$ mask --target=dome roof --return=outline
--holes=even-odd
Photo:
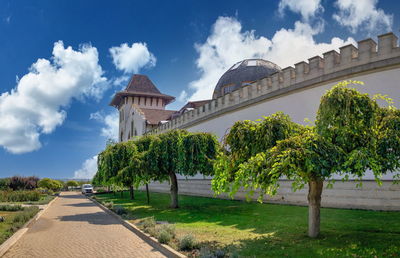
[[[261,59],[246,59],[233,65],[229,70],[225,72],[219,80],[214,90],[213,99],[215,99],[235,90],[252,82],[259,80],[268,76],[281,70],[281,68],[275,64],[271,62]]]

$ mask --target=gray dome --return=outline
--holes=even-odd
[[[213,99],[215,99],[235,90],[252,82],[259,80],[268,76],[281,70],[281,68],[275,64],[271,62],[261,59],[246,59],[239,62],[232,66],[229,70],[225,72],[219,80],[214,90]]]

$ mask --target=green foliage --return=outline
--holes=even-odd
[[[0,190],[7,190],[9,188],[10,180],[9,178],[0,178]]]
[[[215,136],[211,134],[207,133],[190,133],[185,135],[182,141],[180,153],[181,155],[179,159],[180,162],[178,171],[181,175],[192,176],[196,175],[198,173],[205,175],[213,175],[213,161],[216,157],[219,150],[218,148],[219,144]]]
[[[148,217],[144,219],[143,218],[142,222],[141,222],[144,229],[149,228],[154,228],[156,226],[156,222],[154,218],[155,217]]]
[[[164,224],[160,226],[159,230],[161,231],[165,231],[170,235],[171,235],[172,238],[175,238],[176,236],[176,230],[175,225],[171,224]]]
[[[23,210],[23,207],[20,205],[0,205],[0,211],[18,211]]]
[[[38,187],[48,189],[54,191],[58,191],[63,188],[63,183],[57,180],[55,180],[48,178],[42,178],[38,183]]]
[[[184,236],[179,240],[179,249],[184,251],[188,251],[192,250],[197,247],[197,243],[195,238],[192,234],[188,234]]]
[[[323,185],[323,180],[330,179],[333,173],[343,174],[343,180],[347,180],[351,176],[361,178],[369,168],[373,172],[379,185],[382,174],[400,168],[400,113],[392,106],[380,108],[377,102],[377,98],[372,98],[367,94],[363,94],[355,89],[347,87],[350,82],[345,81],[336,85],[323,96],[318,111],[315,126],[305,127],[292,123],[288,117],[282,114],[276,114],[266,118],[260,123],[248,121],[237,122],[226,137],[226,143],[231,150],[220,154],[214,165],[216,175],[212,182],[212,188],[216,193],[227,192],[232,196],[243,186],[247,192],[248,198],[258,189],[260,193],[259,200],[262,201],[264,194],[275,195],[279,186],[278,180],[283,176],[294,181],[293,185],[294,191],[309,183],[309,204],[313,211],[310,215],[309,236],[316,237],[319,233],[319,211]],[[380,94],[379,99],[388,99]],[[390,100],[386,101],[391,104]]]
[[[378,134],[377,141],[377,152],[379,159],[380,166],[383,171],[389,170],[390,171],[397,171],[400,167],[400,110],[391,107],[387,108],[381,108],[379,113],[377,130]]]
[[[0,191],[0,202],[18,202],[35,201],[39,201],[41,196],[41,195],[38,191],[28,190],[25,190],[21,191]]]
[[[76,181],[74,180],[68,180],[70,181],[67,181],[66,185],[69,187],[77,187],[81,185]]]
[[[315,127],[303,127],[290,121],[289,117],[279,113],[265,118],[262,122],[242,121],[236,122],[226,137],[226,143],[231,150],[219,155],[214,167],[216,175],[212,183],[213,190],[217,193],[228,192],[233,196],[241,186],[249,190],[249,195],[253,194],[255,189],[260,190],[261,194],[275,194],[278,187],[278,179],[282,176],[294,180],[294,189],[300,188],[311,180],[325,180],[330,178],[333,173],[343,174],[347,179],[349,174],[360,178],[367,169],[372,169],[379,183],[380,176],[388,171],[392,171],[400,167],[400,112],[393,107],[379,108],[375,99],[370,98],[368,94],[363,94],[352,88],[347,87],[347,83],[339,83],[326,93],[321,99]]]
[[[168,244],[171,240],[173,237],[168,231],[164,230],[160,229],[157,235],[157,240],[162,244]]]
[[[230,150],[224,153],[220,153],[214,165],[215,176],[212,182],[212,189],[217,193],[228,192],[233,196],[242,185],[247,189],[252,188],[261,188],[265,193],[273,194],[277,186],[277,180],[281,175],[274,173],[267,176],[268,172],[261,172],[265,168],[265,161],[268,150],[274,146],[281,140],[307,132],[305,128],[293,122],[288,116],[279,112],[256,122],[249,121],[249,120],[236,122],[226,136],[224,144],[228,146]],[[264,184],[259,183],[266,179]],[[248,193],[253,195],[253,190]],[[264,176],[261,178],[257,177]]]

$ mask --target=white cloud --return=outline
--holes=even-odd
[[[107,88],[107,79],[102,76],[103,72],[101,67],[98,63],[98,53],[96,48],[89,45],[83,45],[79,50],[75,51],[70,47],[64,48],[63,42],[59,41],[54,44],[51,61],[44,59],[38,59],[30,68],[29,72],[17,81],[17,87],[9,92],[5,92],[0,95],[0,146],[2,146],[8,151],[12,153],[23,153],[33,151],[39,149],[41,145],[39,138],[41,134],[48,134],[54,131],[56,127],[62,124],[67,114],[65,109],[73,98],[80,99],[87,97],[92,98],[99,99]]]
[[[97,112],[90,114],[90,119],[93,119],[98,121],[104,124],[104,126],[101,130],[101,135],[107,138],[107,139],[118,140],[119,122],[119,116],[117,111],[114,111],[109,114],[106,115],[102,112]]]
[[[235,63],[241,60],[249,58],[262,58],[275,63],[283,68],[288,66],[292,66],[296,63],[330,50],[338,48],[346,44],[356,42],[351,38],[345,40],[335,37],[328,43],[318,43],[314,41],[314,36],[322,31],[322,27],[312,28],[309,24],[300,22],[295,23],[294,29],[287,29],[283,28],[276,32],[273,37],[269,39],[263,36],[256,36],[254,31],[243,31],[240,23],[237,19],[229,17],[219,17],[213,26],[211,33],[205,43],[196,45],[195,47],[199,55],[196,64],[201,73],[200,78],[190,83],[189,87],[191,91],[190,100],[198,100],[211,98],[213,90],[220,76]]]
[[[178,98],[178,101],[181,102],[186,102],[188,99],[188,94],[184,89],[180,94]]]
[[[155,66],[156,62],[156,58],[148,49],[146,43],[142,43],[134,43],[130,46],[126,43],[121,44],[119,47],[111,47],[109,50],[112,56],[113,62],[115,66],[118,70],[124,71],[126,73],[136,73],[143,67],[151,67]]]
[[[85,160],[83,164],[82,163],[82,167],[74,172],[74,178],[77,179],[92,179],[95,174],[97,171],[97,155],[89,159]]]
[[[349,28],[352,33],[356,33],[358,30],[362,30],[366,31],[371,34],[372,33],[379,31],[383,33],[384,32],[390,31],[393,23],[393,15],[387,14],[381,9],[378,9],[377,6],[378,0],[359,0],[355,1],[351,0],[337,0],[334,5],[339,9],[338,12],[333,15],[333,18],[341,25]]]
[[[321,0],[281,0],[279,4],[279,10],[278,8],[279,14],[283,16],[284,10],[287,8],[293,12],[301,14],[302,18],[307,21],[312,17],[314,17],[318,12],[322,12],[323,8],[321,4]]]

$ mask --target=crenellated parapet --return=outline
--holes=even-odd
[[[275,96],[286,93],[290,91],[311,86],[320,83],[339,79],[359,73],[366,72],[394,65],[400,65],[400,49],[398,45],[398,39],[396,35],[392,33],[389,33],[378,36],[378,43],[370,38],[357,42],[357,47],[351,44],[341,47],[338,52],[334,50],[323,53],[323,57],[317,56],[308,59],[308,62],[303,61],[295,64],[294,67],[290,66],[283,69],[281,71],[242,87],[223,96],[212,100],[208,103],[195,109],[188,111],[153,130],[149,133],[156,134],[178,128],[186,128],[211,116],[227,112],[237,107],[245,106],[267,98],[271,96]]]

